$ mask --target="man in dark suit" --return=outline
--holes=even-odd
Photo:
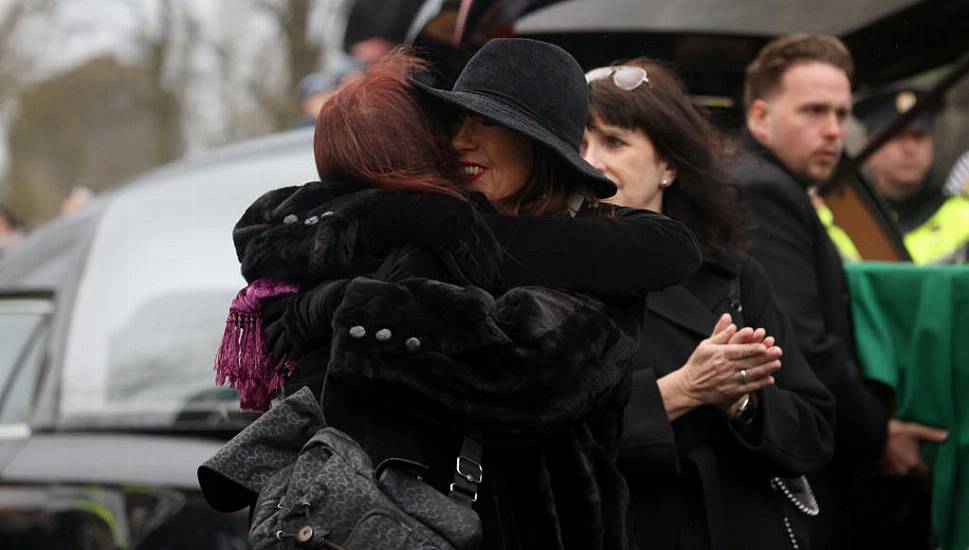
[[[746,150],[734,165],[733,176],[743,184],[756,227],[752,233],[754,256],[767,270],[779,302],[792,319],[802,353],[837,400],[836,452],[831,466],[811,478],[822,511],[811,539],[813,548],[842,548],[868,546],[864,540],[851,541],[852,491],[859,469],[882,463],[883,472],[902,475],[925,467],[917,450],[920,439],[943,440],[947,434],[927,427],[891,419],[891,391],[864,382],[856,358],[847,289],[841,258],[812,205],[812,187],[830,177],[842,154],[846,122],[850,113],[853,64],[849,52],[837,38],[830,36],[796,35],[770,41],[747,68],[744,94],[747,128],[741,147]]]

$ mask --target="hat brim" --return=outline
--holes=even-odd
[[[452,91],[439,89],[412,78],[412,84],[430,97],[456,108],[479,115],[503,126],[516,131],[543,145],[567,163],[578,178],[578,182],[587,185],[598,198],[606,198],[615,195],[617,188],[615,184],[582,158],[578,152],[564,140],[545,128],[539,121],[527,114],[506,104],[499,99],[471,92]]]
[[[884,113],[855,115],[869,133],[876,133],[884,130],[901,115],[894,111]],[[934,128],[934,114],[930,113],[921,113],[904,128],[906,129],[927,132],[932,132]]]

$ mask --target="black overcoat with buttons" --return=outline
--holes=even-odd
[[[288,305],[279,321],[299,352],[297,365],[286,385],[287,394],[307,384],[321,395],[326,420],[356,438],[377,463],[388,457],[402,457],[429,465],[424,479],[441,489],[447,487],[463,435],[475,436],[486,444],[484,478],[476,508],[483,518],[487,548],[629,548],[626,525],[627,489],[615,466],[615,453],[641,318],[641,302],[631,297],[678,282],[695,268],[699,259],[694,239],[683,225],[653,213],[623,210],[612,220],[585,221],[535,217],[509,220],[493,213],[473,216],[470,232],[455,228],[439,238],[450,243],[421,242],[384,250],[373,238],[382,232],[365,226],[382,222],[368,218],[383,193],[354,184],[314,184],[270,192],[246,212],[233,234],[246,278],[273,277],[302,282],[304,291]],[[637,258],[621,274],[600,272],[586,261],[596,259],[596,249],[605,263]],[[492,279],[488,268],[497,249],[504,277]],[[546,280],[559,287],[597,291],[598,295],[532,286]],[[589,243],[591,233],[599,245],[575,248]],[[497,233],[503,246],[492,247]]]
[[[834,401],[801,355],[789,321],[774,301],[768,277],[756,261],[724,258],[717,262],[707,261],[687,282],[650,295],[620,450],[620,466],[629,483],[632,503],[632,523],[639,547],[665,549],[698,548],[732,549],[789,547],[783,516],[787,514],[802,547],[806,547],[805,524],[813,520],[799,516],[769,485],[770,476],[794,477],[826,467],[834,448]],[[731,313],[740,326],[763,327],[783,349],[782,367],[775,375],[775,384],[758,392],[758,404],[752,424],[742,425],[715,407],[702,406],[669,423],[656,380],[684,366],[698,344],[709,336],[721,313]]]
[[[874,461],[884,449],[887,436],[887,408],[872,391],[873,385],[864,381],[856,356],[847,285],[841,258],[818,217],[806,192],[806,186],[785,169],[778,159],[746,133],[742,153],[733,166],[731,175],[742,184],[754,224],[752,254],[763,265],[774,288],[777,299],[792,321],[801,350],[817,376],[833,394],[836,401],[835,454],[830,467],[812,477],[822,508],[826,510],[818,530],[819,548],[850,548],[849,533],[852,476],[855,468]]]

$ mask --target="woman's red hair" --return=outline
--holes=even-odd
[[[463,196],[456,182],[460,181],[455,155],[443,127],[434,123],[421,106],[409,77],[419,71],[426,71],[429,64],[398,47],[371,64],[363,77],[344,84],[326,100],[317,118],[314,140],[314,150],[318,174],[323,182],[346,178],[365,181],[385,189],[434,191]]]

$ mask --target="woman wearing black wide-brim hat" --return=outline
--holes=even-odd
[[[577,61],[566,51],[552,44],[526,39],[495,39],[487,43],[471,58],[451,90],[438,89],[415,79],[415,85],[440,107],[455,113],[459,120],[452,142],[457,151],[467,186],[472,190],[484,193],[500,210],[518,213],[560,213],[576,205],[577,197],[596,199],[608,197],[617,192],[614,184],[581,158],[579,151],[587,115],[588,94],[583,72]]]
[[[465,188],[482,194],[501,212],[520,216],[487,218],[499,237],[512,234],[514,248],[502,271],[507,284],[539,284],[592,291],[618,299],[614,316],[638,320],[642,314],[642,290],[668,286],[654,278],[686,258],[675,242],[670,220],[654,213],[599,204],[599,200],[616,194],[616,185],[583,159],[579,153],[588,112],[588,89],[581,66],[568,52],[555,45],[527,39],[496,39],[485,44],[472,58],[449,91],[414,80],[430,106],[453,121],[452,144],[456,150]],[[489,548],[629,548],[625,518],[628,491],[614,464],[621,415],[627,395],[624,383],[610,389],[610,398],[588,407],[577,405],[573,422],[536,444],[525,447],[489,448],[487,454],[493,478],[501,482],[495,494],[503,533],[484,532]],[[489,509],[482,507],[483,518],[487,525]],[[609,223],[594,218],[610,217]],[[655,421],[666,423],[665,415]]]
[[[616,185],[579,155],[588,114],[588,89],[582,68],[569,53],[557,45],[529,39],[509,38],[490,40],[471,58],[450,90],[435,88],[419,77],[410,80],[425,102],[425,109],[451,121],[451,142],[456,151],[465,189],[484,195],[493,207],[506,216],[485,216],[508,251],[502,274],[506,287],[535,284],[617,296],[643,297],[647,292],[675,285],[699,266],[695,238],[683,225],[655,212],[600,204],[599,200],[616,194]],[[604,223],[596,217],[609,217],[611,223]]]

